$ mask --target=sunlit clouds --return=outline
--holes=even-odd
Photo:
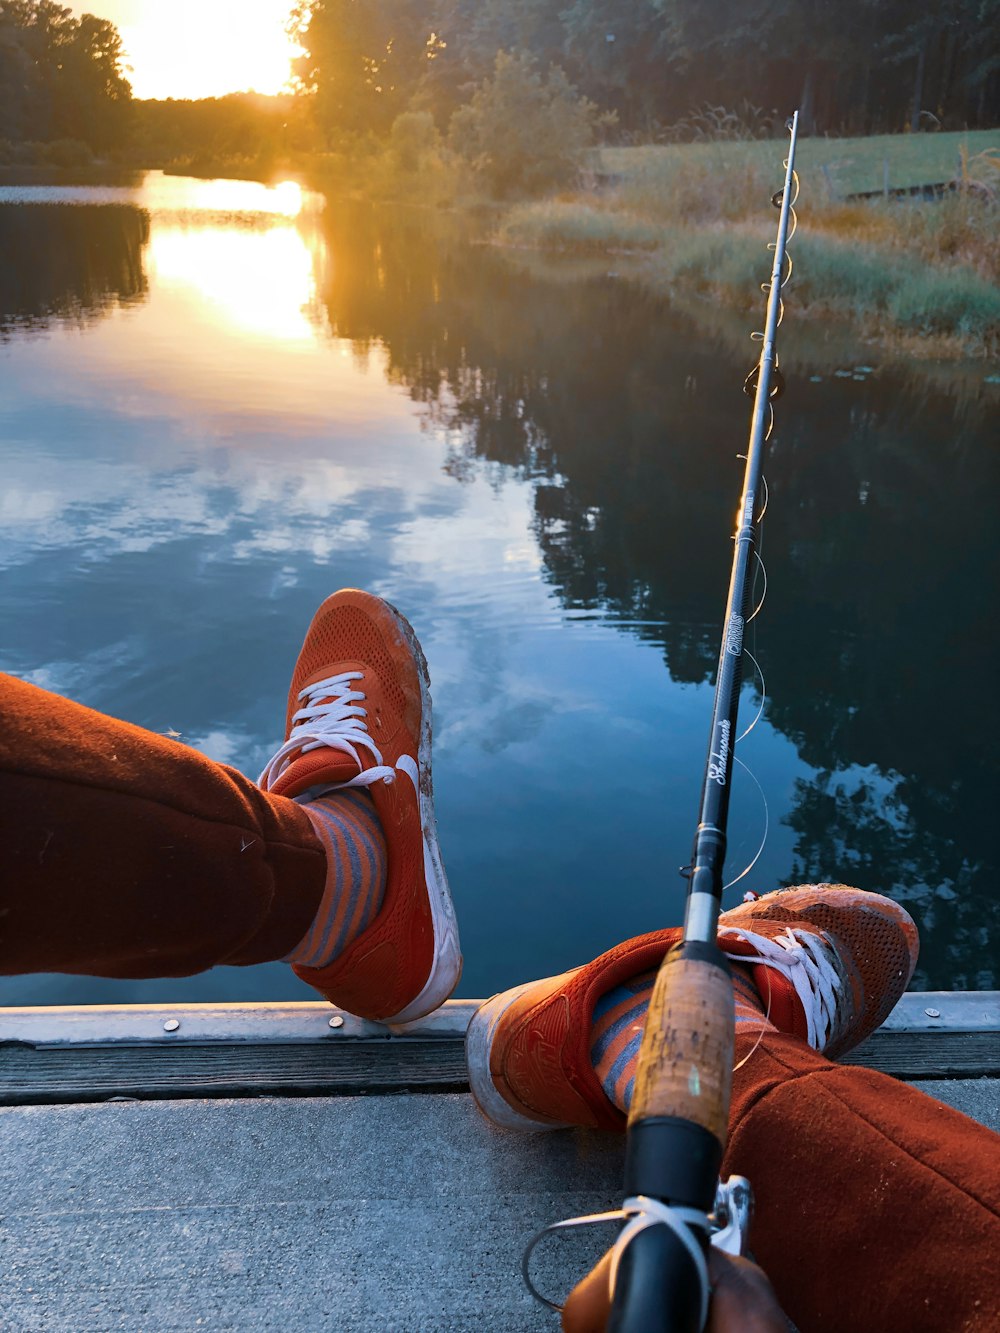
[[[94,0],[90,4],[74,3],[71,7],[76,14],[90,12],[112,21],[119,29],[126,52],[127,75],[137,98],[196,98],[220,96],[230,92],[250,90],[265,94],[282,92],[290,77],[290,61],[299,51],[284,31],[291,7],[289,0]]]

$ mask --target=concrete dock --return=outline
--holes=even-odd
[[[573,1130],[524,1136],[497,1131],[479,1115],[465,1087],[461,1036],[475,1002],[454,1002],[402,1036],[320,1005],[0,1010],[0,1328],[6,1333],[258,1333],[530,1333],[558,1328],[558,1321],[530,1299],[520,1279],[521,1253],[531,1234],[553,1220],[619,1206],[623,1143],[618,1137]],[[1000,995],[909,994],[884,1027],[857,1054],[1000,1132]],[[562,1300],[572,1273],[582,1275],[608,1242],[608,1233],[598,1230],[550,1240],[532,1268],[541,1289]]]
[[[405,1094],[380,1096],[154,1101],[0,1109],[0,1189],[6,1204],[0,1232],[0,1327],[12,1333],[170,1333],[182,1330],[306,1333],[527,1333],[558,1328],[557,1321],[531,1300],[520,1281],[520,1254],[529,1236],[550,1221],[619,1204],[622,1141],[582,1131],[520,1137],[495,1131],[480,1118],[468,1094]],[[1000,1131],[1000,1080],[982,1079],[930,1083],[925,1090]],[[557,1294],[567,1271],[583,1272],[601,1247],[597,1237],[555,1240],[534,1268],[543,1290]]]

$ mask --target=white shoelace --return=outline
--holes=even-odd
[[[754,947],[759,956],[755,958],[733,953],[725,955],[735,962],[746,965],[761,964],[772,968],[790,980],[802,1004],[806,1016],[808,1044],[821,1051],[828,1043],[837,1021],[837,994],[842,988],[842,981],[831,959],[830,946],[812,932],[788,928],[774,940],[741,927],[729,927],[720,931],[720,937],[730,935],[741,938]]]
[[[290,765],[292,753],[328,747],[348,755],[358,764],[359,773],[348,781],[330,784],[325,790],[336,790],[349,787],[367,787],[380,780],[391,782],[395,780],[395,770],[382,764],[382,756],[367,729],[367,710],[359,704],[367,698],[362,691],[352,689],[351,683],[363,679],[363,672],[342,673],[314,683],[299,692],[297,698],[306,702],[293,715],[293,724],[288,738],[276,752],[258,779],[258,785],[266,791]],[[357,746],[364,746],[375,760],[375,766],[366,769],[358,751]]]

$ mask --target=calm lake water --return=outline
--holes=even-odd
[[[415,212],[362,210],[283,187],[151,176],[130,188],[0,188],[0,446],[3,462],[0,668],[189,744],[254,776],[280,740],[289,672],[314,606],[338,585],[364,586],[388,597],[410,617],[429,657],[435,701],[437,811],[468,962],[459,993],[470,997],[584,961],[630,934],[679,921],[702,768],[749,405],[739,390],[754,353],[611,275],[589,279],[507,257]],[[763,547],[769,584],[753,647],[767,682],[766,713],[739,750],[767,796],[768,836],[755,870],[726,897],[810,879],[839,879],[892,893],[916,915],[923,936],[918,988],[997,986],[997,694],[991,674],[997,646],[997,389],[978,371],[959,396],[912,366],[884,364],[867,348],[839,366],[796,367],[777,415]],[[123,982],[52,976],[0,979],[0,1004],[312,997],[284,966],[274,964],[169,981]],[[739,772],[731,817],[730,876],[751,861],[764,833],[764,798]],[[759,696],[747,686],[743,716],[751,721]],[[798,338],[791,294],[785,346]]]

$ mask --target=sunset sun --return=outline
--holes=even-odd
[[[266,94],[282,92],[290,76],[290,61],[299,50],[285,32],[292,0],[153,0],[94,0],[72,5],[74,13],[95,12],[115,23],[121,34],[134,95],[139,98],[195,98],[221,96],[230,92],[251,90]]]

